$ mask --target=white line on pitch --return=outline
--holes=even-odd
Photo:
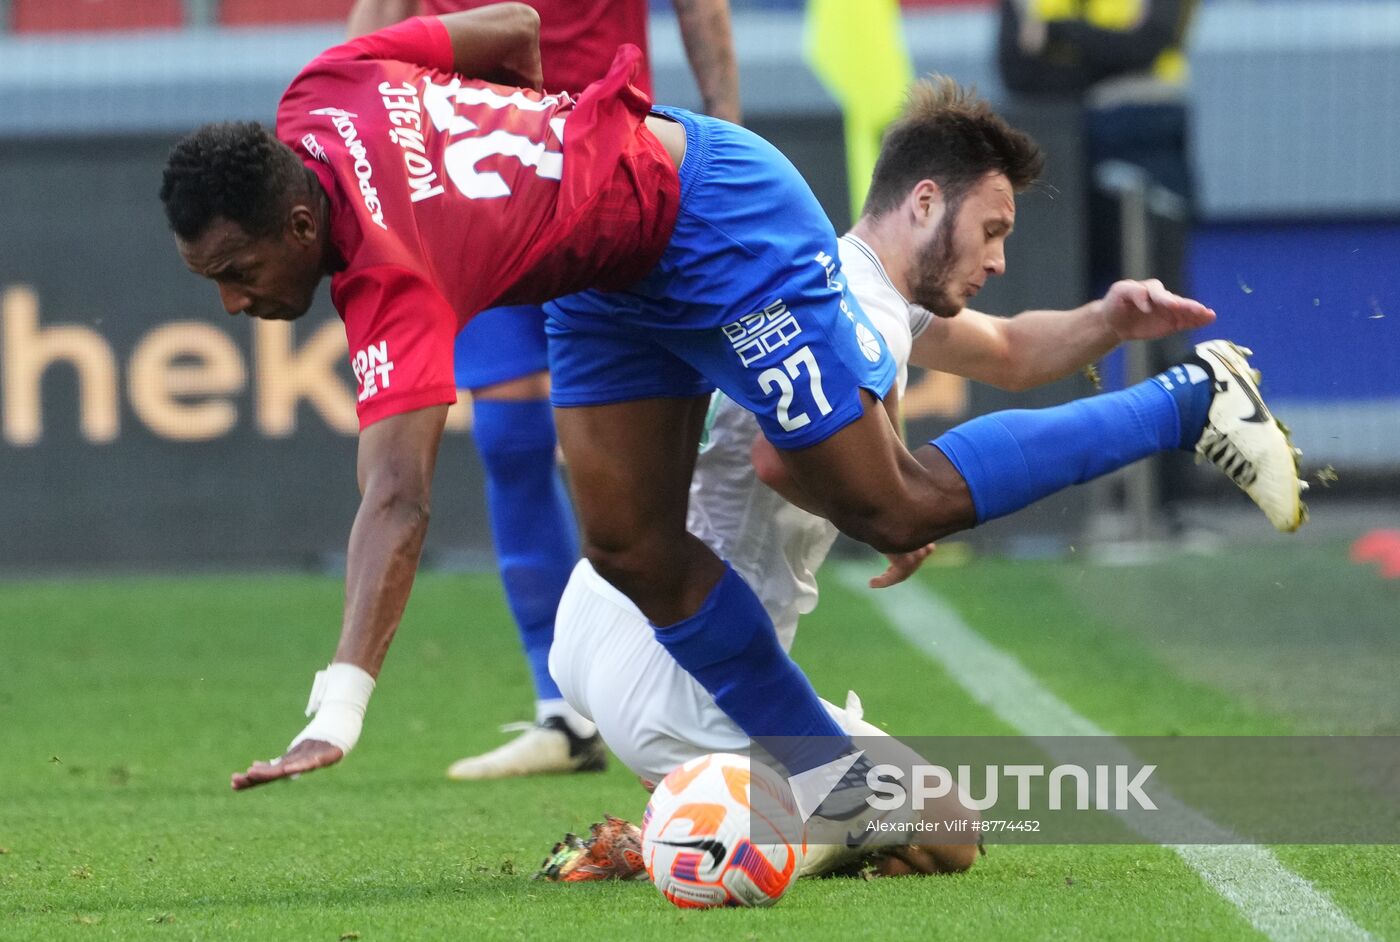
[[[947,668],[951,678],[960,684],[969,695],[1022,735],[1038,737],[1112,736],[1054,695],[1015,658],[978,635],[937,593],[916,581],[871,593],[866,587],[869,565],[848,564],[836,568],[841,584],[875,601],[892,627],[918,650]],[[1296,940],[1368,940],[1372,937],[1304,878],[1285,868],[1269,849],[1256,845],[1222,844],[1198,845],[1168,844],[1214,890],[1233,904],[1257,930],[1276,942]],[[1228,833],[1167,795],[1165,800],[1223,835]],[[1165,836],[1140,831],[1146,837],[1162,844]],[[1132,758],[1124,746],[1121,762]],[[1167,807],[1154,795],[1159,807]]]

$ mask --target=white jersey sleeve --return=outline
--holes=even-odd
[[[907,384],[909,359],[911,355],[913,339],[926,329],[932,316],[928,311],[907,301],[894,286],[873,250],[856,236],[848,234],[840,239],[840,262],[850,290],[872,324],[881,334],[896,364],[898,387],[902,395]]]
[[[740,406],[718,392],[713,399],[691,487],[687,528],[722,558],[730,562],[755,592],[773,620],[783,647],[791,647],[799,616],[814,609],[817,599],[816,573],[835,541],[837,529],[824,519],[793,506],[757,479],[751,463],[751,447],[760,430],[756,419]],[[928,325],[930,313],[907,302],[891,283],[874,252],[858,238],[848,235],[840,240],[840,261],[849,289],[885,342],[897,365],[897,383],[902,394],[906,383],[913,338]]]

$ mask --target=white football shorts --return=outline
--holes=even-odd
[[[646,618],[628,598],[598,575],[586,559],[577,564],[560,601],[548,667],[568,704],[595,723],[605,742],[623,763],[650,786],[688,760],[716,752],[748,752],[749,739],[700,684],[676,662],[655,637]],[[859,699],[850,692],[845,709],[822,700],[829,712],[848,733],[858,736],[889,735],[862,719]],[[819,873],[848,863],[853,853],[843,848],[823,848],[804,862],[802,873]]]

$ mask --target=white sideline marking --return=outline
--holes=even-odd
[[[973,698],[1022,735],[1038,737],[1112,736],[1054,695],[1015,658],[978,635],[935,591],[915,582],[872,592],[867,587],[869,565],[847,564],[836,568],[840,583],[874,601],[894,629],[918,650],[946,667],[950,675]],[[1222,844],[1200,845],[1168,844],[1210,887],[1238,908],[1254,928],[1272,940],[1368,940],[1373,938],[1308,881],[1285,868],[1268,848],[1257,845]],[[1172,805],[1223,835],[1229,833],[1167,795],[1153,794],[1162,809]],[[1162,844],[1161,836],[1148,833],[1152,828],[1133,825],[1144,837]],[[1119,762],[1136,763],[1124,746]]]

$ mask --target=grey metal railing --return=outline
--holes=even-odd
[[[1094,185],[1100,192],[1117,198],[1120,211],[1121,277],[1139,280],[1152,277],[1153,242],[1152,223],[1154,217],[1175,221],[1186,221],[1189,210],[1187,201],[1156,183],[1146,170],[1134,164],[1115,160],[1101,162],[1094,169]],[[1154,457],[1138,462],[1121,472],[1125,495],[1123,538],[1145,542],[1157,540],[1164,536],[1159,479],[1159,459]],[[1133,342],[1125,348],[1125,381],[1128,386],[1143,381],[1153,374],[1151,345],[1146,342]]]

